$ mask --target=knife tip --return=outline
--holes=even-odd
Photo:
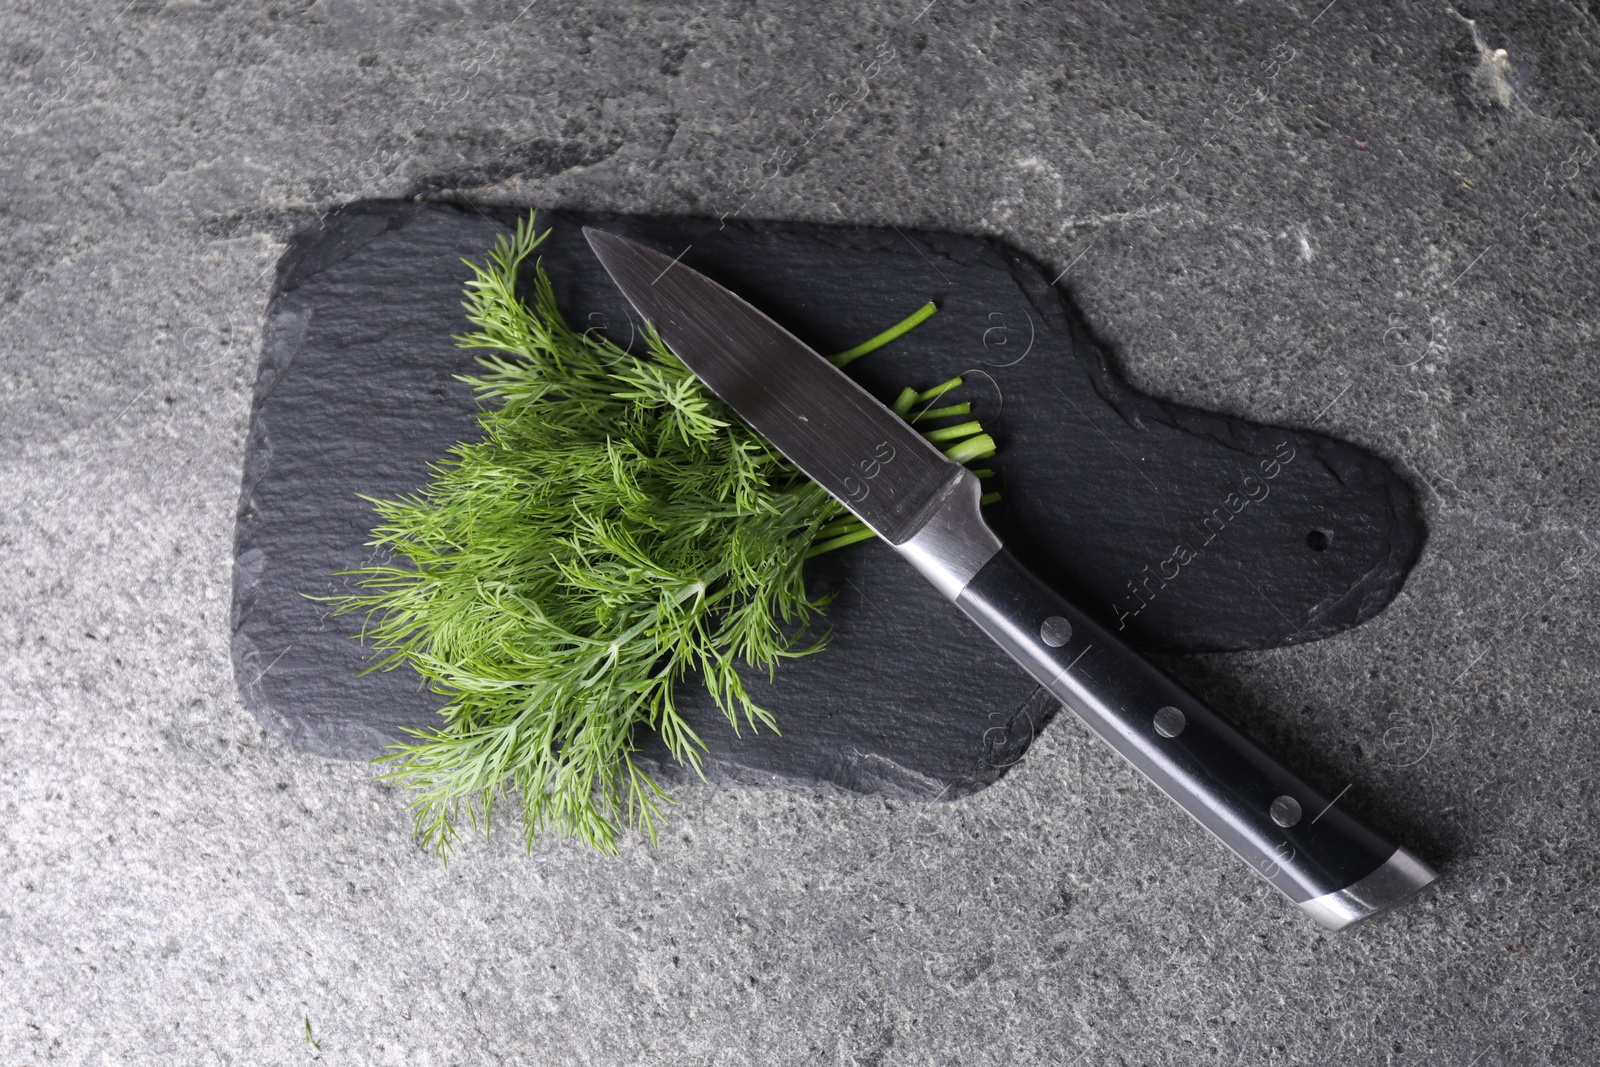
[[[582,233],[592,248],[596,248],[598,242],[618,239],[616,235],[596,227],[588,226],[582,226]]]

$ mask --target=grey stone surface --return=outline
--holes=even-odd
[[[1584,5],[1129,4],[654,7],[629,3],[221,4],[134,2],[123,7],[13,2],[0,13],[0,649],[0,1058],[13,1063],[1163,1064],[1592,1064],[1597,1058],[1595,484],[1596,18]],[[312,213],[355,198],[442,189],[492,181],[483,198],[589,209],[865,222],[997,235],[1058,270],[1129,379],[1151,394],[1260,420],[1320,428],[1382,454],[1420,490],[1430,539],[1400,599],[1361,628],[1301,647],[1170,660],[1184,680],[1326,780],[1352,782],[1345,802],[1410,841],[1445,874],[1417,906],[1338,936],[1319,934],[1065,718],[1000,785],[946,806],[717,788],[684,790],[665,839],[609,860],[551,842],[527,858],[510,834],[466,847],[447,870],[411,846],[401,798],[356,766],[296,754],[263,734],[234,693],[226,633],[233,515],[264,305],[283,238]]]
[[[539,257],[569,323],[610,332],[624,346],[636,335],[630,308],[582,237],[585,225],[604,226],[683,253],[679,262],[734,283],[824,352],[844,350],[930,297],[942,311],[909,337],[852,366],[856,378],[886,398],[965,375],[972,385],[960,392],[1004,451],[989,462],[1000,497],[986,516],[1056,587],[1073,590],[1104,624],[1140,645],[1192,652],[1276,647],[1335,634],[1377,614],[1399,591],[1424,537],[1409,487],[1380,459],[1323,435],[1180,408],[1131,392],[1033,264],[1005,247],[967,237],[854,227],[542,211]],[[253,401],[235,549],[232,631],[234,667],[248,709],[298,749],[327,757],[371,759],[405,736],[401,728],[436,725],[442,701],[410,669],[365,673],[375,654],[355,641],[361,615],[336,616],[327,598],[361,590],[344,572],[374,561],[370,499],[414,494],[454,443],[478,436],[477,401],[467,383],[480,351],[460,348],[463,258],[478,260],[524,213],[435,203],[367,201],[345,206],[295,235],[279,262]],[[1019,760],[1058,706],[910,567],[882,546],[862,545],[811,560],[806,578],[812,595],[829,595],[827,652],[746,674],[754,696],[783,730],[733,730],[697,677],[677,686],[677,704],[704,745],[707,779],[948,800],[994,783]],[[694,777],[646,730],[640,760],[658,780]]]

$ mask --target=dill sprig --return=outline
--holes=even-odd
[[[647,323],[642,354],[624,350],[597,331],[574,332],[563,319],[541,262],[536,261],[532,307],[517,296],[519,269],[545,238],[531,213],[472,270],[463,307],[475,331],[455,338],[462,346],[486,349],[479,374],[462,378],[480,397],[482,440],[453,447],[422,491],[393,500],[371,500],[381,520],[370,544],[388,551],[392,562],[351,570],[367,593],[338,598],[338,612],[364,612],[363,638],[383,654],[370,670],[410,665],[444,701],[440,726],[418,729],[379,760],[392,765],[382,777],[409,788],[418,838],[446,859],[464,823],[487,834],[494,805],[506,798],[519,805],[525,845],[549,829],[610,853],[625,825],[654,836],[666,793],[634,762],[637,730],[654,730],[674,758],[700,771],[704,744],[675,708],[674,686],[697,672],[731,725],[778,729],[771,715],[752,700],[736,665],[772,671],[779,659],[816,652],[825,641],[799,642],[826,599],[808,597],[801,570],[806,557],[873,536],[869,530],[739,420],[676,358]],[[993,454],[994,442],[971,421],[929,434],[961,462]],[[960,378],[922,392],[905,390],[895,410],[915,421],[968,414],[968,405],[932,407]],[[931,303],[886,333],[833,359],[841,365],[902,334],[934,311]]]

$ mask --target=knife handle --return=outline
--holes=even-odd
[[[1037,579],[1004,548],[999,548],[954,597],[957,606],[1092,730],[1246,862],[1325,928],[1339,929],[1406,899],[1438,875],[1410,852],[1381,836],[1271,757],[1139,653]]]

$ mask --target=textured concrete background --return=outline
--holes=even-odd
[[[1600,1058],[1596,907],[1597,608],[1595,282],[1600,20],[1588,5],[1155,4],[990,7],[946,1],[831,6],[512,3],[11,3],[0,17],[0,1063],[1121,1064],[1590,1064]],[[447,871],[411,845],[401,797],[356,766],[289,753],[243,712],[229,668],[227,618],[233,512],[262,312],[283,235],[343,200],[494,185],[472,194],[516,203],[913,225],[1000,235],[1055,267],[1132,381],[1153,393],[1262,419],[1327,428],[1389,457],[1423,496],[1431,538],[1402,598],[1358,631],[1301,648],[1176,661],[1185,680],[1444,869],[1442,882],[1411,908],[1338,936],[1318,933],[1070,720],[1060,718],[1016,772],[985,794],[940,807],[703,788],[684,793],[667,838],[608,860],[553,843],[526,857],[511,834],[465,847]]]

